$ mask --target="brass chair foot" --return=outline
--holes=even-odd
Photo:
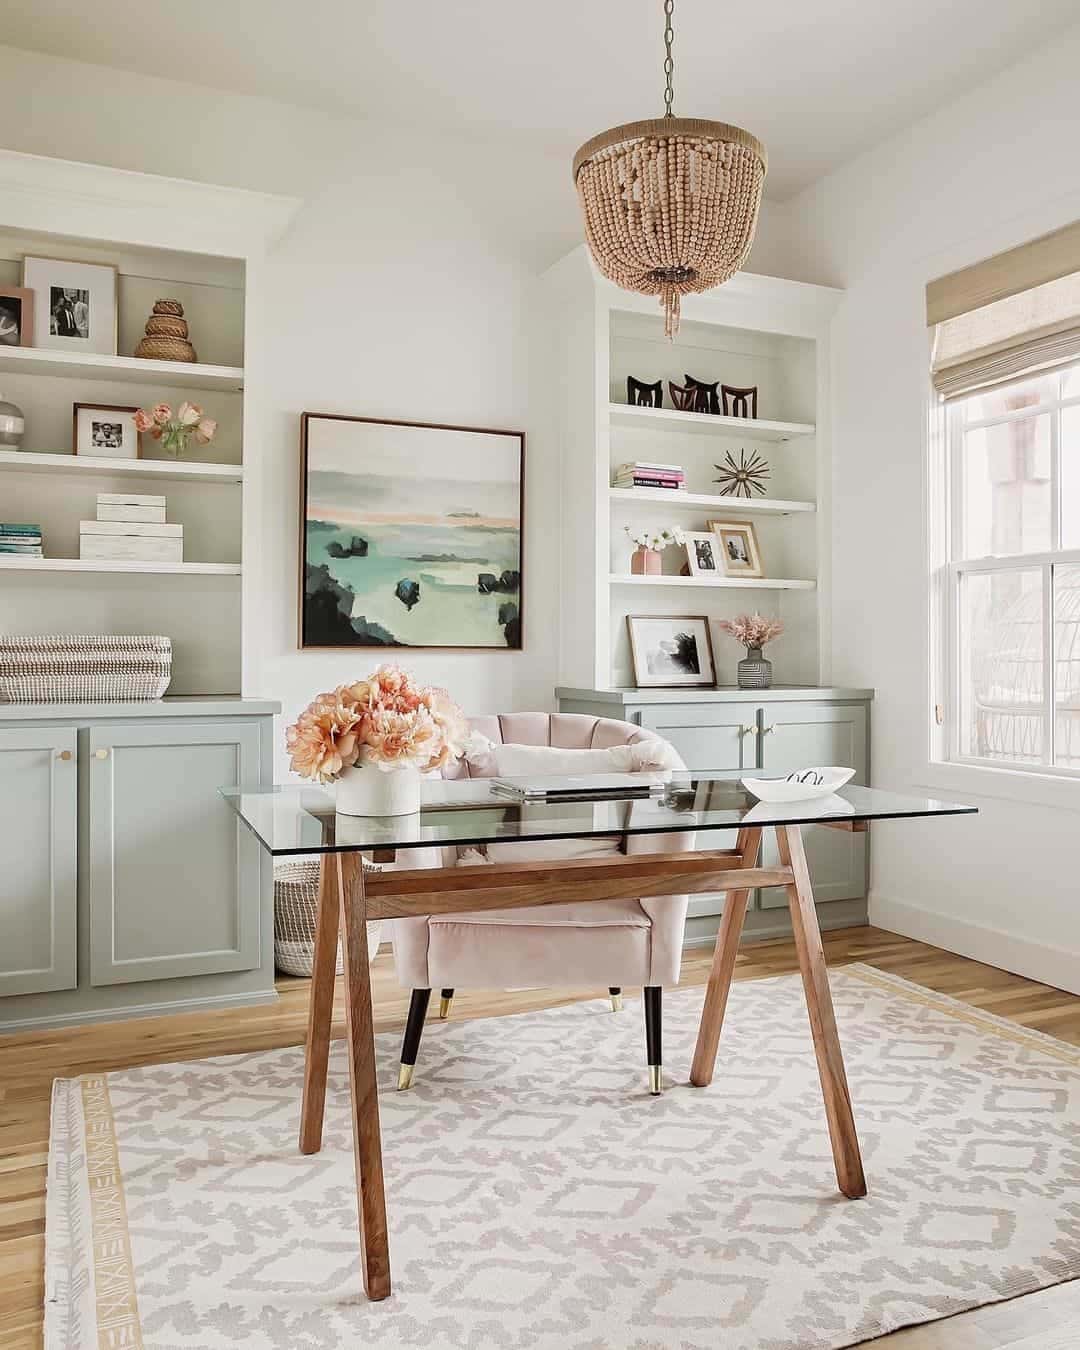
[[[445,1020],[449,1018],[453,1001],[453,997],[441,997],[439,1007],[439,1016],[440,1020]]]
[[[621,994],[612,994],[610,997],[612,1012],[617,1013],[623,1011],[623,999]]]
[[[663,1075],[662,1066],[658,1065],[649,1065],[649,1090],[651,1095],[662,1095],[663,1085],[662,1079]]]
[[[404,1091],[409,1089],[412,1084],[415,1065],[402,1063],[399,1068],[398,1091]]]

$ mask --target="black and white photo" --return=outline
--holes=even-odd
[[[31,346],[33,342],[33,291],[19,287],[0,287],[0,346]]]
[[[636,687],[715,687],[715,675],[708,619],[703,616],[626,616]]]
[[[135,421],[136,407],[82,404],[76,403],[73,407],[73,454],[106,458],[133,459],[140,457],[140,437]]]
[[[115,355],[117,348],[117,269],[111,264],[83,262],[27,255],[23,260],[23,286],[33,292],[32,314],[37,346],[96,355]]]
[[[716,577],[723,574],[718,556],[718,539],[712,532],[683,532],[683,538],[687,555],[687,561],[691,577]]]

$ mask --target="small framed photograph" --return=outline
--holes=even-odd
[[[710,521],[710,528],[718,542],[717,551],[724,576],[762,577],[763,573],[758,542],[754,525],[750,522],[734,521]]]
[[[703,616],[626,616],[636,686],[640,688],[659,687],[715,687],[715,673],[708,617]]]
[[[33,324],[37,347],[94,354],[115,355],[117,346],[117,271],[116,266],[32,256],[23,259],[23,287],[33,291]]]
[[[0,346],[33,346],[34,320],[33,308],[34,294],[32,290],[21,287],[0,287]]]
[[[691,577],[720,577],[725,574],[719,558],[719,542],[717,536],[710,532],[683,532],[689,570]]]
[[[120,459],[136,459],[140,457],[140,437],[135,422],[136,407],[75,403],[73,407],[73,454]]]

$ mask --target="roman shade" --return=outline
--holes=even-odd
[[[927,322],[933,331],[932,380],[936,392],[945,400],[960,398],[1032,374],[1046,372],[1080,359],[1080,223],[931,282],[927,287]]]

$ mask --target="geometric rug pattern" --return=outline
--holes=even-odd
[[[301,1350],[345,1346],[457,1350],[658,1350],[827,1350],[1071,1279],[1080,1274],[1080,1054],[1073,1048],[861,965],[830,972],[869,1188],[867,1198],[849,1202],[838,1194],[799,977],[734,983],[713,1086],[699,1091],[687,1083],[703,990],[670,990],[664,1000],[666,1093],[647,1095],[641,1004],[612,1015],[606,999],[508,1017],[428,1024],[411,1092],[396,1093],[398,1034],[377,1039],[393,1289],[390,1300],[368,1303],[359,1276],[346,1062],[340,1041],[332,1046],[323,1152],[306,1158],[296,1151],[303,1049],[290,1048],[57,1081],[54,1091],[47,1208],[47,1350],[148,1347],[158,1350]]]

